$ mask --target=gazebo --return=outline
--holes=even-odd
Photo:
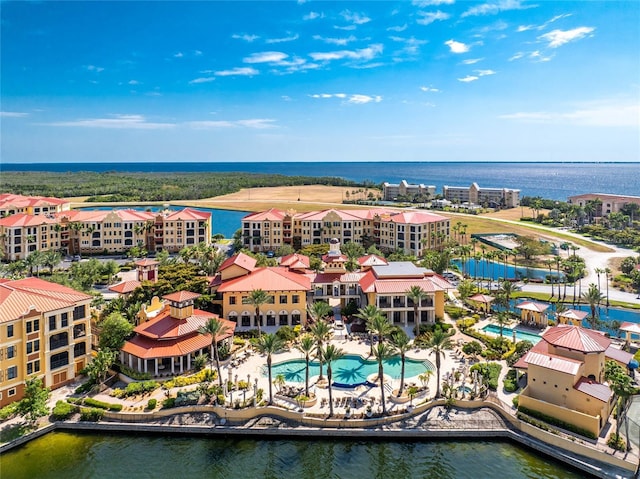
[[[491,308],[491,303],[496,299],[492,296],[479,293],[468,298],[474,308],[481,311],[485,313],[489,313]]]
[[[640,324],[636,323],[628,322],[623,322],[620,327],[620,331],[626,332],[626,341],[630,343],[632,340],[632,334],[640,337]],[[637,339],[634,341],[638,341]]]
[[[524,325],[542,328],[546,327],[548,324],[547,310],[550,305],[548,304],[531,301],[525,301],[514,306],[521,310],[521,321]]]
[[[559,324],[567,324],[575,326],[582,326],[583,319],[588,316],[588,312],[579,310],[568,309],[564,311],[557,313],[557,319]]]

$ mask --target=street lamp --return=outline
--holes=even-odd
[[[256,407],[257,401],[257,395],[258,383],[258,379],[257,377],[255,378],[254,387],[253,406]]]

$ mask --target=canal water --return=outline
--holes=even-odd
[[[519,445],[498,441],[398,441],[316,440],[311,438],[300,440],[269,440],[201,437],[94,434],[56,432],[30,442],[19,448],[2,455],[1,479],[31,479],[146,478],[161,479],[166,478],[275,479],[398,478],[468,479],[498,477],[513,479],[576,479],[585,477],[584,473],[570,469],[552,459],[536,455]]]

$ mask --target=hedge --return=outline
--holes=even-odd
[[[502,367],[499,363],[492,363],[486,362],[484,363],[480,363],[473,365],[470,369],[470,371],[478,371],[483,377],[483,381],[485,381],[489,389],[496,391],[498,386],[498,380]]]
[[[585,429],[579,427],[575,425],[545,414],[538,411],[527,408],[523,406],[519,406],[517,411],[550,424],[583,436],[591,439],[595,439],[598,437],[593,433]]]
[[[102,419],[104,415],[104,410],[97,408],[80,408],[81,418],[82,421],[94,421],[92,422],[98,421]]]
[[[61,400],[58,400],[52,411],[52,414],[56,420],[65,420],[78,411],[78,407],[77,406]]]

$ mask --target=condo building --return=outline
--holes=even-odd
[[[406,180],[402,180],[400,183],[394,184],[387,182],[383,183],[383,199],[389,201],[394,201],[401,197],[415,197],[424,196],[432,199],[436,194],[436,187],[432,185],[416,184],[409,184]]]
[[[640,205],[640,196],[617,195],[596,193],[587,193],[568,197],[568,204],[577,205],[584,208],[589,202],[593,202],[595,209],[593,217],[601,217],[613,213],[619,213],[626,204],[633,204]]]
[[[469,187],[451,186],[443,185],[443,195],[446,200],[459,204],[468,203],[478,205],[484,205],[494,208],[512,208],[520,206],[520,190],[504,188],[482,188],[475,182]]]

